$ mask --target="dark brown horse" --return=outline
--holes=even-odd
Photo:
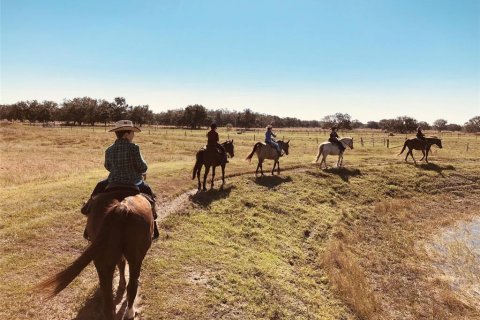
[[[205,170],[203,182],[203,190],[206,190],[206,180],[211,166],[212,168],[212,172],[211,189],[214,185],[215,170],[217,166],[221,166],[222,172],[222,188],[225,183],[225,168],[226,164],[225,159],[221,153],[214,147],[204,147],[197,152],[196,157],[196,162],[193,169],[193,173],[192,180],[197,176],[198,182],[198,190],[201,190],[200,174],[201,172],[202,166],[205,166]],[[224,148],[227,154],[229,154],[233,159],[234,155],[234,150],[233,139],[225,142],[221,144]]]
[[[428,137],[425,141],[415,138],[405,140],[404,145],[399,155],[403,153],[404,149],[408,147],[408,151],[406,155],[405,160],[407,162],[408,155],[410,154],[415,164],[417,164],[413,156],[413,150],[421,150],[424,156],[420,160],[421,162],[424,158],[428,164],[428,154],[432,145],[436,145],[440,148],[442,148],[442,144],[440,139],[433,137]]]
[[[260,167],[262,177],[263,175],[263,160],[268,159],[274,160],[274,163],[271,174],[273,175],[277,165],[277,173],[280,174],[279,156],[277,151],[274,147],[261,142],[257,142],[254,146],[252,151],[246,158],[249,162],[256,152],[258,159],[258,163],[255,174],[257,176]],[[278,140],[277,142],[283,152],[287,155],[289,154],[289,144],[290,140],[286,142],[282,141],[283,140]]]
[[[92,242],[78,258],[69,266],[36,286],[35,290],[51,298],[59,293],[78,276],[83,269],[93,260],[99,277],[100,287],[104,301],[104,314],[107,319],[115,319],[115,306],[113,302],[112,284],[115,266],[118,265],[120,276],[119,287],[125,289],[125,258],[129,265],[129,280],[127,288],[127,310],[126,315],[127,319],[133,319],[135,315],[134,303],[137,293],[139,276],[143,260],[151,245],[153,230],[153,221],[152,208],[148,200],[144,197],[131,191],[123,190],[99,194],[93,202],[87,221],[87,230]]]

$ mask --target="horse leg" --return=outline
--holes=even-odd
[[[117,292],[123,292],[124,288],[125,290],[126,283],[125,272],[125,268],[126,262],[125,257],[122,256],[122,257],[118,263],[117,262],[117,266],[119,271],[119,283],[118,287]]]
[[[325,166],[325,169],[327,169],[326,157],[328,156],[324,155],[323,155],[320,165],[320,169],[322,166],[322,162]]]
[[[99,279],[101,292],[103,297],[103,307],[104,315],[107,320],[113,320],[115,316],[115,307],[113,303],[113,295],[112,290],[113,276],[115,269],[115,262],[109,263],[104,260],[100,262],[98,261],[94,261]]]
[[[408,156],[411,151],[411,150],[410,148],[406,154],[405,158],[405,162],[409,162],[407,160]]]
[[[422,149],[422,153],[423,155],[421,159],[418,161],[422,161],[425,157],[426,153],[425,155],[425,150]]]
[[[279,161],[277,161],[277,171],[279,175],[280,173],[280,168]]]
[[[200,177],[201,171],[203,164],[197,172],[198,189],[199,190],[201,190],[201,182]]]
[[[206,188],[206,182],[209,171],[210,170],[210,166],[206,166],[205,169],[204,177],[203,182],[203,189],[205,192]]]
[[[274,163],[271,174],[274,175],[274,171],[278,161],[276,160],[274,160]]]
[[[320,147],[316,158],[316,159],[314,163],[317,163],[319,159],[321,154],[320,149]]]
[[[225,165],[224,163],[221,167],[222,171],[222,189],[225,183]]]
[[[129,269],[130,273],[128,285],[127,290],[127,306],[126,319],[134,319],[136,311],[135,310],[134,304],[136,297],[138,289],[139,282],[138,280],[140,275],[141,263],[132,263],[131,265],[129,261]]]
[[[212,174],[211,185],[211,189],[213,189],[214,185],[215,172],[216,166],[213,166],[212,169]]]
[[[261,176],[264,176],[263,169],[263,160],[259,161],[259,163],[261,172]]]
[[[415,166],[416,164],[416,160],[414,158],[413,153],[413,149],[409,151],[410,154],[412,159],[413,159]]]
[[[257,178],[258,171],[260,167],[260,160],[257,165],[256,172],[255,170],[255,175]]]

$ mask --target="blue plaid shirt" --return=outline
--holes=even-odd
[[[139,184],[142,180],[142,173],[147,172],[147,165],[140,152],[139,146],[124,139],[117,139],[114,144],[107,148],[105,155],[105,161],[104,166],[110,173],[108,177],[108,181],[113,183],[130,184]]]

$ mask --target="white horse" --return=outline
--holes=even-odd
[[[337,144],[329,142],[325,142],[319,145],[319,150],[315,162],[314,160],[315,165],[318,161],[320,157],[320,155],[323,155],[322,161],[320,162],[320,166],[321,168],[323,162],[325,164],[325,168],[327,168],[326,159],[327,155],[339,155],[339,157],[337,163],[337,167],[338,167],[342,166],[343,162],[343,153],[341,153]],[[339,139],[344,146],[347,146],[353,149],[353,138],[348,137],[344,137],[344,138]]]

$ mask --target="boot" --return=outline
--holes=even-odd
[[[90,211],[91,206],[93,201],[93,197],[90,197],[83,205],[81,209],[81,213],[87,216]]]

